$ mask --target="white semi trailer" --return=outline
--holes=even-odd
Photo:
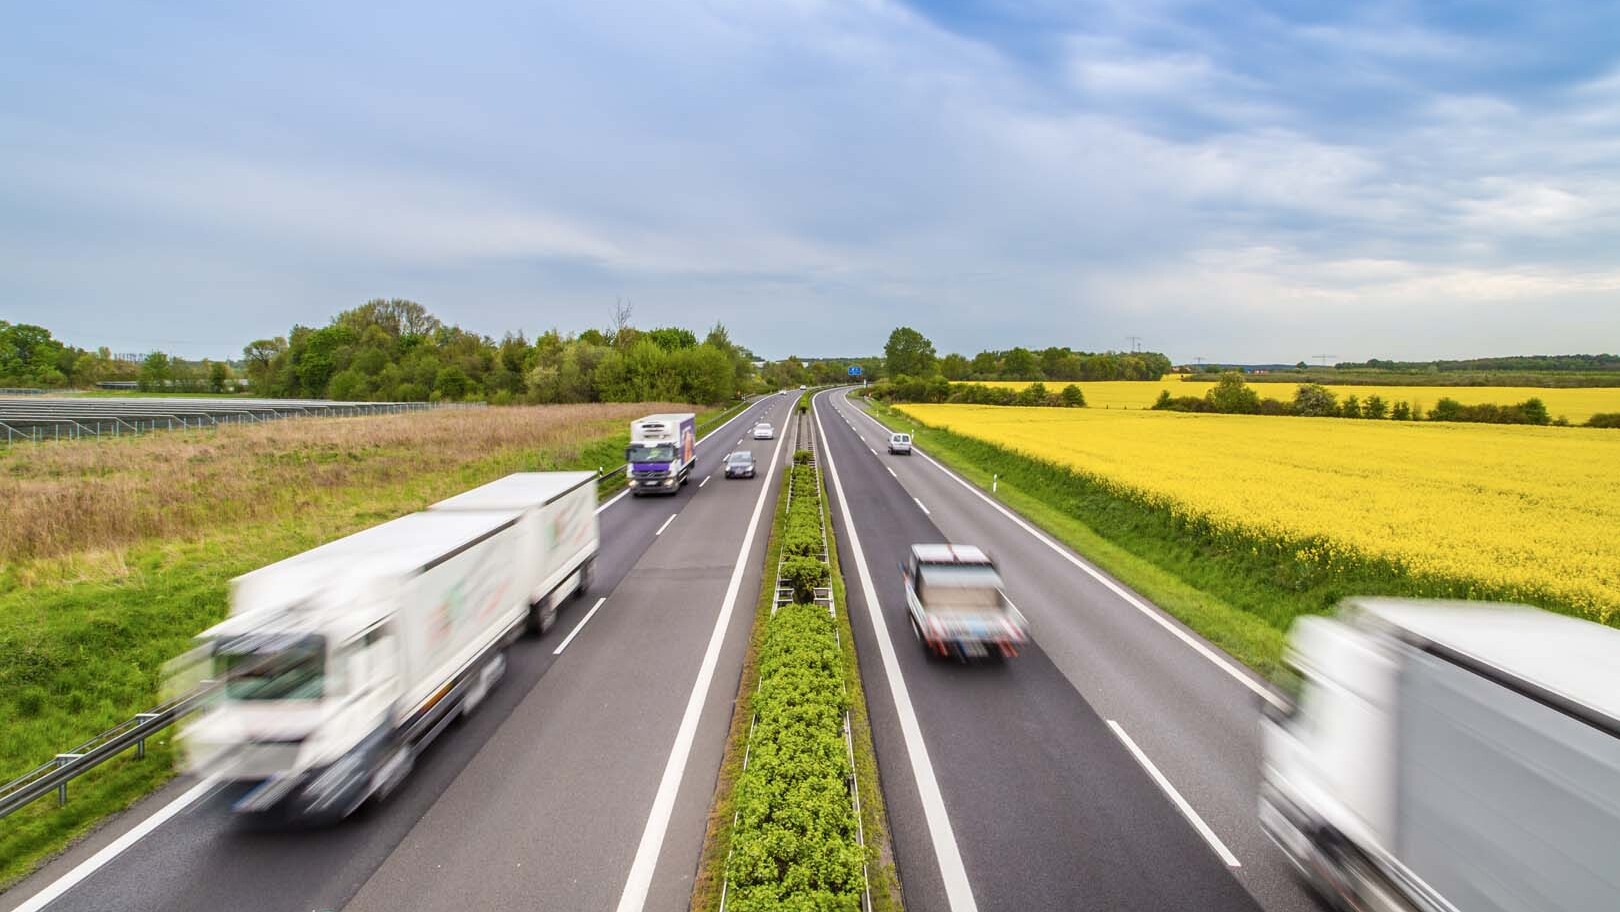
[[[1620,630],[1527,607],[1360,598],[1345,605],[1336,619],[1306,618],[1296,622],[1287,658],[1302,684],[1293,709],[1267,713],[1260,806],[1262,825],[1319,893],[1336,907],[1360,910],[1423,910],[1427,912],[1583,912],[1620,909]]]
[[[183,735],[192,770],[233,781],[236,811],[297,818],[341,819],[371,796],[389,793],[411,770],[416,755],[460,714],[471,712],[505,672],[505,647],[522,632],[531,613],[525,575],[518,572],[524,557],[523,510],[422,512],[396,519],[240,576],[231,582],[229,618],[202,634],[200,650],[224,684],[215,699],[189,723]]]
[[[432,511],[518,510],[522,515],[516,530],[519,537],[515,569],[530,606],[528,626],[532,632],[547,632],[554,624],[564,600],[588,591],[599,545],[595,472],[527,472],[512,474],[431,506]]]

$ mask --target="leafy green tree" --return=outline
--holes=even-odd
[[[952,353],[943,357],[939,363],[940,372],[947,380],[959,381],[968,379],[972,371],[972,364],[964,355]]]
[[[693,332],[684,328],[664,327],[648,331],[642,335],[667,352],[694,347],[699,343]]]
[[[1306,383],[1298,386],[1293,401],[1294,413],[1301,416],[1316,417],[1338,416],[1340,412],[1335,394],[1322,385],[1314,383]]]
[[[912,327],[901,326],[892,331],[884,349],[885,365],[889,375],[897,377],[902,375],[923,378],[933,376],[936,372],[936,355],[933,343]]]
[[[221,393],[226,392],[226,386],[230,379],[230,368],[223,362],[210,362],[208,368],[208,380],[210,392]]]
[[[1368,396],[1363,405],[1362,411],[1365,418],[1383,420],[1389,415],[1389,404],[1380,396],[1374,394]]]
[[[172,367],[171,360],[167,354],[160,352],[152,352],[143,360],[138,382],[138,388],[144,391],[157,391],[166,389],[172,378]]]
[[[1215,412],[1232,414],[1254,414],[1260,411],[1259,395],[1245,383],[1241,374],[1235,371],[1229,371],[1221,374],[1214,387],[1206,393],[1206,400]]]
[[[997,352],[984,351],[979,353],[972,359],[971,376],[975,379],[994,379],[1000,375],[1000,362]]]
[[[1412,420],[1412,409],[1410,404],[1405,399],[1394,403],[1391,410],[1391,419],[1397,421],[1405,421]]]
[[[1363,417],[1363,410],[1360,402],[1357,396],[1353,395],[1348,395],[1343,402],[1341,406],[1341,416],[1347,418],[1358,419]]]
[[[1039,359],[1027,349],[1018,347],[1006,352],[1002,357],[1001,368],[1002,379],[1010,380],[1038,380],[1043,378]]]
[[[1072,408],[1085,407],[1086,403],[1082,390],[1077,385],[1069,384],[1064,387],[1059,394],[1060,400],[1063,406]]]
[[[1036,381],[1018,391],[1014,402],[1021,406],[1043,406],[1048,404],[1048,392],[1043,383]]]

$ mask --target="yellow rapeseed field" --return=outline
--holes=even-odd
[[[1553,417],[1564,416],[1577,425],[1598,412],[1620,412],[1620,387],[1584,388],[1387,386],[1328,386],[1341,400],[1348,395],[1355,395],[1364,400],[1370,395],[1379,395],[1388,402],[1407,401],[1429,410],[1441,397],[1450,397],[1464,404],[1514,404],[1533,397],[1542,399]],[[1163,390],[1168,390],[1172,396],[1201,396],[1215,384],[1205,381],[1184,381],[1168,376],[1163,381],[1079,381],[1075,383],[1084,392],[1088,405],[1094,408],[1135,409],[1149,407]],[[1263,397],[1292,400],[1297,383],[1251,383],[1252,387]],[[1029,381],[987,381],[984,385],[1021,389],[1028,385]],[[1067,381],[1046,381],[1047,389],[1055,391],[1067,385]]]
[[[1059,409],[953,405],[903,405],[901,410],[923,422],[1076,468],[1134,495],[1260,541],[1301,543],[1299,558],[1330,567],[1338,557],[1386,559],[1412,574],[1479,584],[1479,595],[1556,603],[1594,619],[1610,622],[1620,608],[1620,433],[1607,430],[1487,425],[1407,423],[1089,409]]]

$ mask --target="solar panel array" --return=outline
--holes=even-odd
[[[154,431],[218,427],[230,423],[252,423],[296,417],[332,417],[389,414],[433,408],[438,404],[419,402],[351,402],[324,400],[250,399],[235,398],[53,397],[0,397],[0,439],[8,443],[89,437],[110,437]]]

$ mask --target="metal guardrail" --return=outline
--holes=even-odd
[[[207,682],[191,692],[150,711],[138,714],[132,719],[91,739],[69,751],[57,754],[54,759],[5,784],[0,786],[0,819],[53,791],[57,793],[59,806],[66,803],[68,782],[133,747],[139,759],[145,757],[145,741],[188,714],[218,688],[219,682]]]

